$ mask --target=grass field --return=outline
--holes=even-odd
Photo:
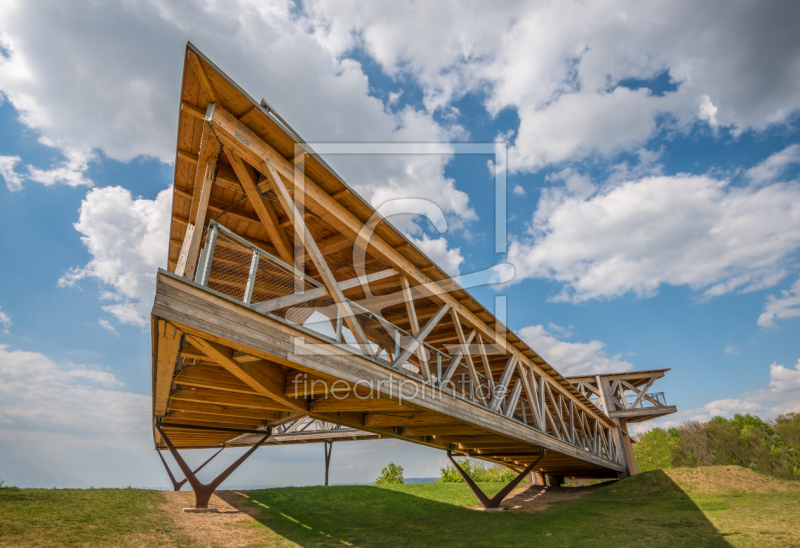
[[[594,490],[580,499],[560,502],[541,512],[490,514],[463,509],[477,502],[465,484],[422,484],[387,487],[357,486],[285,488],[246,492],[248,504],[258,510],[257,519],[229,524],[231,540],[241,533],[248,546],[369,546],[373,547],[420,546],[599,546],[800,546],[800,487],[771,479],[734,466],[649,472]],[[7,546],[167,546],[196,546],[191,539],[183,537],[158,508],[160,493],[136,490],[4,490],[0,490],[0,545]],[[483,484],[488,494],[500,490],[501,484]]]
[[[160,492],[136,489],[28,489],[0,488],[0,546],[26,547],[31,546],[132,546],[149,547],[172,546],[192,546],[189,539],[182,539],[170,520],[159,509],[162,499]]]

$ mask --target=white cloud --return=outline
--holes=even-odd
[[[150,423],[151,397],[115,389],[125,385],[112,374],[102,370],[69,364],[58,365],[43,354],[12,349],[0,344],[0,441],[6,449],[1,458],[6,481],[37,486],[68,485],[84,486],[105,484],[118,486],[135,475],[142,485],[146,478],[136,473],[148,457],[152,457],[152,437]],[[97,461],[99,455],[107,456],[113,454],[114,467]]]
[[[101,295],[102,299],[115,301],[102,309],[112,314],[122,323],[146,327],[154,293],[156,269],[166,264],[169,235],[171,189],[162,190],[154,200],[133,197],[129,190],[119,187],[108,187],[90,190],[80,206],[78,222],[73,227],[82,234],[81,239],[91,255],[91,259],[85,266],[72,269],[59,280],[60,287],[72,286],[79,280],[90,278],[99,281],[107,288]]]
[[[98,323],[101,327],[109,331],[110,331],[116,335],[120,335],[117,331],[109,321],[104,319],[99,319]]]
[[[749,179],[755,183],[768,183],[774,181],[782,175],[787,167],[793,164],[800,163],[800,145],[793,144],[780,151],[773,154],[762,162],[747,170],[746,175]]]
[[[94,159],[94,154],[87,150],[77,150],[66,147],[59,147],[57,143],[43,138],[43,144],[61,149],[66,158],[60,166],[48,169],[41,169],[28,165],[29,179],[49,186],[60,183],[73,187],[84,186],[93,187],[93,182],[84,175],[88,167],[89,162]]]
[[[737,348],[732,345],[729,345],[725,347],[724,352],[725,353],[729,355],[738,355],[740,352]]]
[[[761,130],[775,123],[785,123],[800,105],[800,43],[793,39],[797,6],[790,3],[765,5],[745,2],[709,1],[700,6],[688,0],[641,3],[630,0],[589,3],[574,1],[544,3],[522,2],[471,4],[468,9],[455,0],[432,3],[406,1],[371,5],[350,1],[315,0],[304,3],[318,40],[336,56],[361,45],[390,76],[410,75],[420,81],[427,109],[447,108],[451,99],[475,90],[488,92],[486,104],[492,114],[511,106],[520,114],[519,138],[509,153],[510,170],[534,170],[548,163],[635,149],[660,127],[686,128],[698,120],[719,128],[731,128],[735,136],[748,129]],[[667,71],[678,89],[661,95],[618,87],[625,80],[649,80]]]
[[[564,286],[556,299],[576,302],[605,297],[616,297],[632,291],[639,296],[653,296],[661,284],[686,285],[708,298],[734,290],[751,291],[774,285],[785,275],[793,253],[800,247],[800,186],[794,183],[780,183],[759,187],[740,187],[706,176],[675,175],[649,177],[616,185],[592,192],[588,186],[571,189],[558,186],[544,189],[527,237],[510,242],[508,259],[517,269],[517,279],[535,277],[555,280]]]
[[[4,178],[8,190],[14,192],[22,189],[23,181],[23,177],[15,171],[14,166],[22,159],[18,156],[4,156],[0,155],[0,175]]]
[[[683,419],[705,421],[715,416],[731,417],[735,414],[751,413],[766,418],[772,418],[780,414],[791,412],[800,412],[800,359],[793,368],[788,368],[775,362],[770,365],[768,387],[744,393],[734,397],[714,400],[700,407],[680,412],[675,415],[670,416],[668,420],[660,424],[660,426],[678,425]]]
[[[43,0],[36,2],[7,2],[0,5],[0,41],[8,52],[8,58],[0,58],[0,91],[17,110],[22,123],[41,133],[44,142],[57,145],[69,159],[53,170],[31,170],[31,177],[44,183],[91,184],[81,175],[94,150],[110,158],[125,161],[143,155],[172,163],[175,152],[176,107],[185,41],[190,39],[248,92],[265,98],[310,142],[444,142],[462,134],[459,127],[444,128],[428,113],[407,107],[395,112],[371,93],[370,84],[359,63],[335,55],[305,19],[297,15],[295,3],[287,0],[229,2],[223,10],[214,0],[198,0],[170,4],[154,1],[71,3]],[[453,227],[475,218],[467,194],[456,189],[454,181],[443,176],[449,155],[326,157],[373,205],[394,197],[424,197],[434,200],[446,213],[453,215]],[[396,104],[399,94],[388,99]]]
[[[513,193],[518,196],[523,196],[525,195],[525,191],[523,187],[519,185],[515,185],[513,189]]]
[[[12,324],[11,317],[0,308],[0,324],[2,324],[4,328],[4,333],[8,334],[10,333],[9,329]]]
[[[562,341],[554,336],[553,332],[564,337],[572,336],[569,331],[550,323],[549,330],[541,325],[537,325],[524,327],[517,331],[520,337],[552,366],[564,376],[620,372],[633,369],[634,365],[623,359],[621,354],[608,356],[604,350],[605,344],[598,340],[593,340],[587,343]]]
[[[769,295],[763,312],[759,317],[757,322],[759,326],[766,327],[774,327],[774,319],[786,319],[800,316],[800,278],[787,290],[782,290],[780,298],[773,295]]]
[[[424,253],[449,274],[457,277],[460,273],[460,267],[464,260],[459,248],[448,248],[448,242],[444,237],[436,238],[430,238],[425,234],[420,238],[409,236],[412,242]]]

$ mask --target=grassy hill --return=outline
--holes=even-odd
[[[647,472],[619,482],[593,488],[582,498],[553,503],[548,509],[534,513],[512,512],[492,514],[463,509],[478,503],[465,484],[421,484],[386,487],[359,486],[284,488],[246,492],[241,504],[256,518],[222,524],[226,546],[435,546],[611,546],[800,546],[800,485],[729,466]],[[163,509],[161,493],[141,490],[0,490],[0,546],[205,546],[211,541],[178,524]],[[219,516],[192,516],[192,526],[201,530]],[[497,492],[502,484],[483,484],[487,492]]]

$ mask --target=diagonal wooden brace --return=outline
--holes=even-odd
[[[176,480],[163,456],[162,452],[158,451],[159,456],[161,459],[173,485],[175,491],[180,491],[183,485],[187,482],[187,478],[185,478],[179,482]],[[193,471],[195,475],[225,449],[224,445],[218,452],[213,455],[206,461]]]
[[[531,472],[534,468],[545,455],[545,448],[541,448],[541,455],[521,473],[492,498],[488,498],[469,476],[463,470],[454,459],[449,448],[447,451],[448,458],[482,504],[484,508],[497,508],[503,500],[520,482],[527,474]]]
[[[259,447],[268,439],[272,432],[271,426],[265,431],[266,435],[257,443],[218,476],[210,484],[202,484],[182,457],[164,432],[161,424],[155,424],[156,428],[187,479],[193,490],[195,495],[195,508],[208,508],[208,504],[211,496],[218,486],[228,477]]]

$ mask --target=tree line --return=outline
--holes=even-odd
[[[787,413],[766,421],[750,414],[736,414],[731,420],[718,416],[706,422],[694,421],[683,421],[679,426],[667,429],[657,427],[636,436],[633,448],[639,472],[670,468],[721,465],[737,465],[750,468],[756,471],[789,480],[800,480],[800,413]]]

